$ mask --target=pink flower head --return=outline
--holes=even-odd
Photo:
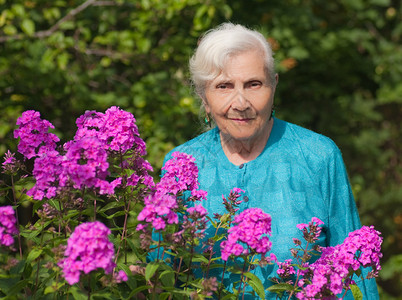
[[[235,217],[233,224],[237,224],[229,229],[228,239],[221,244],[222,256],[222,260],[227,260],[232,255],[237,256],[250,253],[258,253],[264,255],[271,249],[271,243],[266,235],[271,235],[271,219],[270,215],[265,213],[259,208],[250,208]],[[244,243],[247,247],[246,249],[242,248]]]
[[[21,117],[18,118],[16,124],[20,127],[14,131],[14,138],[20,138],[18,149],[19,152],[29,159],[36,156],[40,156],[41,154],[46,152],[55,150],[56,144],[60,139],[54,134],[48,132],[49,128],[55,128],[49,121],[40,119],[40,113],[33,110],[29,110],[22,113]]]
[[[338,294],[349,287],[353,282],[348,278],[350,274],[362,267],[373,267],[372,275],[377,276],[378,272],[381,268],[379,261],[382,256],[381,249],[382,238],[380,236],[380,232],[376,231],[373,226],[363,226],[362,228],[351,232],[342,244],[332,247],[322,248],[322,256],[305,270],[301,274],[306,280],[299,286],[304,289],[296,295],[300,299],[320,298],[327,297],[335,299]]]
[[[303,236],[306,241],[310,243],[313,243],[317,241],[321,233],[322,229],[323,228],[318,226],[324,224],[319,218],[315,217],[314,216],[308,224],[304,224],[304,223],[296,225],[297,228],[303,232]]]
[[[104,224],[98,221],[92,222],[84,223],[76,227],[74,231],[68,240],[65,252],[65,258],[60,261],[58,265],[63,269],[64,276],[67,282],[72,285],[78,282],[82,272],[87,274],[98,269],[104,269],[106,274],[110,274],[115,266],[114,261],[114,249],[113,244],[109,241],[108,236],[111,232]]]
[[[0,207],[0,245],[11,246],[14,242],[12,235],[17,234],[18,230],[16,226],[16,219],[14,209],[10,206],[2,206],[4,207]]]
[[[121,181],[121,177],[110,183],[105,179],[109,174],[108,169],[109,165],[107,152],[103,147],[103,143],[96,137],[83,137],[82,139],[74,141],[65,145],[67,152],[64,157],[62,165],[65,173],[60,183],[62,186],[66,186],[69,179],[73,184],[74,188],[80,189],[84,187],[93,188],[97,188],[100,194],[113,194],[115,187],[119,185]]]
[[[111,106],[104,114],[94,111],[88,111],[77,119],[76,123],[78,128],[74,139],[79,140],[85,137],[97,137],[102,143],[105,150],[117,151],[123,154],[129,150],[135,148],[140,155],[146,155],[146,146],[144,141],[140,137],[136,123],[136,120],[132,114],[123,110],[116,106]]]
[[[56,151],[49,151],[43,154],[39,157],[35,159],[33,173],[33,175],[36,180],[35,184],[29,191],[28,189],[27,195],[32,197],[36,200],[42,200],[44,197],[49,199],[56,196],[64,185],[60,181],[60,177],[64,172],[62,164],[64,158]]]
[[[295,269],[294,268],[291,264],[292,260],[290,259],[288,259],[284,261],[286,262],[277,262],[277,264],[279,267],[277,271],[277,273],[281,278],[285,279],[296,273]]]
[[[5,172],[11,172],[15,171],[16,167],[16,158],[14,157],[15,153],[10,152],[10,150],[9,150],[5,153],[4,162],[2,163],[2,167]]]
[[[115,279],[117,283],[123,282],[124,280],[124,282],[128,280],[128,277],[125,271],[121,270],[119,272],[115,274]]]
[[[187,190],[191,191],[192,195],[189,200],[201,200],[201,197],[205,199],[206,195],[206,191],[197,191],[199,187],[198,178],[198,169],[195,163],[195,158],[185,153],[174,152],[171,159],[165,163],[164,167],[162,168],[165,172],[161,180],[157,186],[157,193],[177,195]]]

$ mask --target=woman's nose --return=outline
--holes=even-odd
[[[232,100],[232,108],[237,110],[242,111],[246,110],[249,106],[250,104],[244,92],[244,90],[237,89]]]

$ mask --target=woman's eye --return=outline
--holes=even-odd
[[[219,84],[218,86],[217,84],[217,89],[227,89],[228,87],[228,85],[226,84]]]
[[[247,85],[247,87],[252,88],[256,88],[261,86],[263,84],[259,81],[252,81],[251,83],[250,81]]]

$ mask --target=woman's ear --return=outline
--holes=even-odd
[[[203,105],[206,112],[208,115],[210,112],[210,108],[208,104],[208,102],[205,96],[199,95],[199,97],[200,97],[202,101],[202,105]]]

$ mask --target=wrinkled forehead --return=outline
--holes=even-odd
[[[231,80],[235,77],[239,76],[248,77],[246,79],[250,79],[257,78],[260,80],[268,80],[268,70],[267,70],[263,54],[263,52],[257,49],[253,49],[251,50],[232,53],[224,57],[217,65],[215,64],[212,72],[211,73],[211,79],[207,81],[207,84],[213,82],[220,81]],[[245,57],[244,54],[251,54]],[[239,61],[240,56],[242,56],[241,60]]]

